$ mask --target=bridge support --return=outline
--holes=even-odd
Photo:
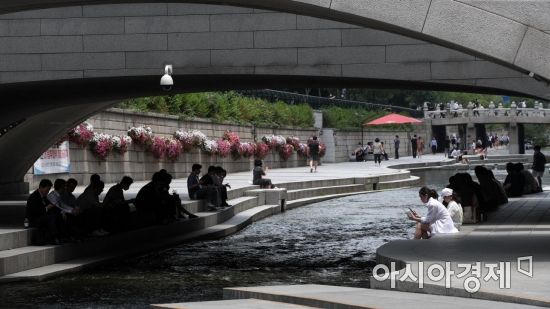
[[[28,195],[29,191],[29,184],[28,182],[20,181],[16,181],[18,182],[0,183],[0,199],[5,198],[12,197],[20,195]]]
[[[508,147],[510,154],[525,154],[524,145],[524,128],[523,124],[520,124],[513,122],[509,124],[508,129],[509,142]]]

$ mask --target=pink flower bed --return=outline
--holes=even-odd
[[[324,143],[320,143],[319,148],[319,157],[323,157],[326,153],[326,145]]]
[[[112,136],[105,134],[100,133],[102,134],[94,134],[94,136],[90,142],[90,145],[92,153],[100,159],[102,160],[106,160],[107,156],[109,155],[113,148]]]
[[[154,157],[159,158],[163,158],[166,152],[167,143],[167,139],[162,137],[154,137],[150,145],[148,150],[152,153]]]
[[[246,158],[252,157],[255,153],[256,149],[256,144],[250,143],[241,143],[239,146],[239,151],[240,155]]]
[[[224,136],[223,134],[223,139],[227,141],[232,145],[240,144],[240,137],[234,132],[229,131],[225,131]]]
[[[217,147],[218,145],[217,151],[218,155],[222,157],[225,157],[231,153],[231,146],[230,142],[226,140],[221,139],[217,141]]]
[[[166,144],[165,145],[165,154],[166,158],[172,161],[176,161],[181,153],[182,153],[182,146],[180,142],[178,140],[174,139],[165,139]]]
[[[280,157],[285,161],[289,159],[291,156],[294,150],[294,147],[290,144],[286,144],[282,146],[281,145],[279,152]]]
[[[94,136],[93,128],[89,123],[85,122],[80,124],[76,127],[71,130],[68,134],[69,138],[70,141],[75,143],[83,147],[85,147],[91,141]]]
[[[267,144],[263,143],[257,143],[256,146],[255,153],[255,157],[259,159],[263,159],[267,155],[270,150],[269,146]]]
[[[302,157],[307,157],[309,149],[306,143],[301,143],[298,145],[297,154]]]
[[[146,145],[152,142],[153,142],[153,133],[150,127],[145,127],[141,126],[139,127],[133,127],[128,130],[128,134],[136,144]]]

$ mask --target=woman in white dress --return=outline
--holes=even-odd
[[[453,190],[449,188],[444,188],[442,191],[443,205],[445,205],[457,230],[460,230],[461,226],[463,222],[463,211],[462,207],[459,202],[459,198]]]
[[[436,234],[457,233],[458,231],[455,227],[447,208],[437,200],[438,196],[436,191],[423,186],[419,191],[419,196],[422,202],[427,206],[428,210],[427,215],[423,217],[419,216],[416,212],[411,210],[408,214],[408,218],[417,222],[415,234],[415,239],[427,239]]]

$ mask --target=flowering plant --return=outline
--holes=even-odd
[[[281,147],[286,144],[286,139],[280,135],[267,135],[262,137],[262,142],[263,140],[265,144],[269,145],[270,148],[274,148],[277,149],[280,147]]]
[[[133,141],[137,144],[145,145],[153,141],[153,133],[150,127],[145,127],[141,126],[139,127],[131,127],[128,131],[128,136],[130,136]]]
[[[224,140],[228,141],[231,145],[236,145],[240,144],[240,137],[234,132],[228,130],[224,132],[223,139]]]
[[[87,145],[92,139],[94,137],[93,126],[87,122],[83,122],[68,132],[69,138],[70,141],[75,143],[83,147]]]
[[[206,140],[202,143],[201,148],[202,150],[207,153],[213,155],[217,153],[218,149],[218,145],[217,141],[213,140]]]
[[[182,149],[187,150],[191,149],[193,146],[193,135],[189,132],[182,130],[177,130],[174,134],[175,139],[177,139],[180,143],[182,147]]]
[[[152,152],[153,156],[160,159],[164,157],[166,150],[167,143],[167,139],[163,137],[154,137],[151,142],[148,148],[148,150]]]
[[[182,152],[182,146],[180,142],[178,140],[174,139],[165,139],[165,155],[169,160],[174,161],[178,159],[178,157]]]
[[[113,148],[112,136],[107,134],[101,133],[95,133],[93,137],[90,142],[90,145],[92,153],[102,160],[106,160],[107,156],[109,155]]]
[[[193,146],[198,147],[204,146],[203,145],[203,143],[207,140],[207,136],[205,134],[198,130],[193,130],[188,133],[191,134],[191,139]]]
[[[127,136],[112,136],[111,139],[113,147],[113,149],[117,151],[119,154],[123,154],[128,151],[128,147],[131,145],[132,141],[131,137]]]
[[[217,141],[217,152],[219,156],[224,157],[231,153],[231,146],[232,146],[229,141],[222,139],[221,139]]]
[[[286,144],[281,147],[280,146],[279,154],[281,158],[285,161],[289,159],[292,154],[294,150],[294,147],[290,144]]]
[[[299,138],[295,136],[291,136],[286,138],[286,143],[292,145],[294,149],[294,150],[298,150],[300,146],[300,140]]]
[[[248,158],[254,155],[255,153],[256,148],[256,144],[246,142],[248,143],[241,143],[239,146],[239,153],[244,157]]]
[[[319,148],[319,157],[323,157],[326,153],[326,145],[324,143],[320,143]]]
[[[270,149],[268,145],[264,143],[257,143],[255,149],[255,154],[254,154],[256,158],[262,159],[266,156]]]
[[[297,151],[298,155],[302,157],[307,157],[309,149],[307,145],[308,144],[303,143],[299,143],[299,145]]]

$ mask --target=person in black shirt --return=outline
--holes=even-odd
[[[415,159],[417,155],[417,135],[415,134],[411,140],[412,155]]]
[[[128,176],[124,176],[119,183],[111,187],[103,200],[103,207],[105,211],[106,227],[107,231],[111,232],[115,231],[119,231],[127,229],[130,223],[129,221],[130,213],[130,208],[129,204],[133,203],[134,199],[126,200],[123,191],[127,191],[133,182],[132,178]]]
[[[222,206],[221,194],[220,189],[218,184],[219,182],[218,176],[216,174],[216,166],[209,166],[207,174],[202,177],[199,181],[201,189],[198,193],[198,199],[202,198],[207,200],[208,209],[212,211],[217,210],[216,207]]]
[[[542,178],[544,174],[545,171],[546,157],[541,151],[541,146],[539,145],[535,145],[534,148],[532,171],[533,176],[537,179],[539,185],[539,189],[541,193],[542,191]]]
[[[316,172],[319,159],[319,155],[320,147],[319,143],[317,139],[317,136],[313,136],[311,140],[308,143],[309,152],[310,160],[310,172]]]
[[[32,243],[38,245],[42,245],[47,243],[56,244],[60,242],[57,240],[58,234],[57,222],[58,213],[55,212],[55,206],[48,201],[47,196],[53,185],[49,179],[44,179],[40,181],[38,189],[31,194],[27,200],[26,207],[26,217],[29,221],[29,227],[37,228],[36,232],[32,234]]]

